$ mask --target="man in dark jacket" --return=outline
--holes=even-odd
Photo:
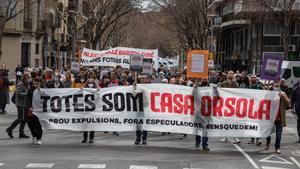
[[[291,102],[291,107],[293,111],[294,109],[294,111],[297,116],[297,126],[298,136],[299,138],[298,143],[300,143],[300,83],[298,83],[298,85],[294,87],[292,91]]]
[[[239,84],[236,81],[234,77],[234,73],[231,69],[227,74],[227,80],[226,80],[219,85],[219,87],[224,88],[239,88]],[[233,138],[232,142],[236,144],[240,144],[242,142],[238,139],[240,138]],[[225,138],[221,140],[226,142],[232,138]]]
[[[24,132],[24,128],[26,123],[27,111],[27,97],[29,89],[30,89],[31,77],[29,73],[25,73],[22,77],[20,82],[18,83],[16,91],[16,103],[18,113],[18,117],[11,125],[11,126],[6,129],[7,133],[10,138],[13,138],[13,129],[19,124],[20,124],[19,133],[19,138],[29,138],[29,136],[25,135]]]

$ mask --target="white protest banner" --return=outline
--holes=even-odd
[[[81,58],[81,65],[84,66],[107,66],[114,67],[118,65],[120,65],[124,68],[129,68],[130,66],[130,55],[135,54],[139,54],[143,55],[144,58],[147,58],[152,59],[158,57],[158,50],[156,49],[153,50],[143,49],[130,48],[120,47],[110,49],[101,51],[93,50],[85,48],[83,50]]]
[[[105,88],[98,91],[94,89],[43,89],[34,91],[33,104],[33,112],[40,119],[42,126],[46,129],[62,129],[80,131],[134,131],[138,129],[142,129],[150,131],[182,133],[213,137],[268,137],[271,133],[279,106],[279,97],[277,92],[246,89],[237,89],[217,88],[218,96],[215,95],[216,90],[211,87],[197,88],[175,85],[163,84],[137,84],[137,91],[133,91],[133,86],[121,86],[110,88]]]

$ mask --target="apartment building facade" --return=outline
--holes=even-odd
[[[282,33],[283,16],[282,12],[279,9],[271,15],[263,5],[257,2],[257,0],[213,0],[209,7],[209,16],[211,19],[211,25],[210,29],[212,46],[215,58],[215,63],[222,66],[225,70],[248,70],[248,72],[259,72],[262,59],[263,52],[284,52],[284,47]],[[289,45],[294,54],[297,55],[295,59],[299,56],[300,42],[300,20],[294,19],[289,29],[289,36],[290,38]],[[293,4],[293,14],[297,15],[296,18],[300,15],[300,1],[298,0]]]
[[[28,0],[24,0],[23,3],[19,3],[15,11],[25,10],[24,11],[8,22],[5,26],[3,40],[1,64],[2,63],[6,64],[10,70],[14,70],[17,65],[19,64],[25,67],[45,67],[58,68],[65,62],[67,54],[66,50],[68,34],[65,24],[61,23],[57,13],[57,8],[58,6],[60,11],[66,9],[68,5],[68,0],[44,0],[38,1]]]

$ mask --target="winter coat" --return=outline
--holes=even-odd
[[[4,76],[0,78],[4,79],[3,80],[3,86],[4,87],[0,88],[0,104],[10,104],[9,91],[9,85],[13,84],[14,83],[10,82],[8,78]]]

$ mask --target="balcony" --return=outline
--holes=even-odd
[[[228,3],[225,6],[222,11],[222,15],[225,16],[231,14],[237,15],[247,13],[252,13],[257,12],[266,11],[267,9],[257,2],[253,0],[239,0],[235,2]],[[293,5],[292,10],[300,12],[300,0],[296,0],[296,1]],[[281,5],[277,6],[275,4],[274,7],[270,6],[275,11],[282,11],[282,9],[283,6],[281,3]],[[282,6],[281,8],[279,6]],[[279,1],[278,3],[280,3]]]
[[[214,0],[208,7],[208,9],[214,8],[223,2],[221,1],[223,0]]]
[[[249,20],[233,20],[225,22],[224,21],[221,25],[221,29],[222,28],[233,26],[238,26],[250,24],[252,22]]]

